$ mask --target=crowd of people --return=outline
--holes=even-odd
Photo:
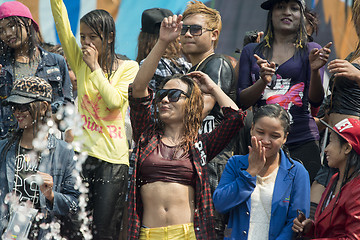
[[[252,240],[277,239],[360,239],[360,0],[354,0],[352,10],[353,21],[359,40],[358,47],[344,60],[336,59],[329,62],[332,43],[321,46],[313,41],[312,34],[318,31],[317,15],[308,8],[304,0],[265,0],[260,7],[268,12],[264,32],[248,32],[239,60],[215,52],[222,26],[220,13],[197,0],[190,1],[182,14],[174,15],[169,9],[155,8],[145,10],[142,15],[136,62],[115,52],[116,32],[114,18],[106,11],[97,9],[85,14],[80,20],[80,47],[72,32],[64,0],[49,0],[61,44],[54,46],[43,41],[39,27],[28,8],[17,0],[0,4],[0,234],[3,239],[54,239],[52,223],[59,223],[59,234],[66,239],[88,239],[88,230],[93,239],[248,239]],[[75,134],[71,126],[61,126],[59,117],[66,106],[74,106],[82,121],[82,134]],[[324,94],[323,79],[326,63],[330,74],[329,97]],[[80,194],[87,193],[85,211],[80,206]],[[75,167],[80,155],[86,153],[86,158],[79,169]],[[76,170],[80,172],[82,187],[77,186]],[[326,146],[323,151],[327,158],[322,162],[320,145]],[[48,127],[59,124],[58,134]],[[71,142],[82,142],[80,147]],[[89,227],[84,228],[85,217]]]

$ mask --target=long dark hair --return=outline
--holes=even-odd
[[[22,26],[25,28],[28,38],[27,44],[29,45],[28,52],[24,53],[29,57],[31,64],[35,59],[35,55],[37,46],[39,46],[39,45],[42,40],[41,34],[35,30],[32,21],[29,21],[29,18],[17,16],[11,16],[7,18],[5,19],[7,19],[16,26],[16,29],[20,29]],[[10,53],[11,58],[13,63],[14,61],[15,63],[14,49],[10,48],[7,44],[0,40],[1,42],[1,47],[5,47],[2,50],[4,55],[5,54]],[[20,30],[20,36],[16,36],[21,39],[23,38],[22,33]]]
[[[110,78],[114,64],[116,64],[117,55],[115,53],[115,44],[116,32],[114,20],[108,11],[102,10],[97,9],[89,12],[79,20],[84,23],[95,33],[99,36],[102,42],[102,46],[105,51],[103,53],[100,59],[99,65],[105,70],[108,75],[108,79]],[[109,41],[112,37],[112,40],[109,44]]]
[[[272,16],[273,8],[268,11],[266,29],[264,34],[264,38],[255,49],[256,54],[257,53],[264,54],[265,58],[267,59],[271,59],[273,55],[272,48],[274,40],[274,29],[272,20]],[[301,4],[299,4],[300,8],[301,15],[300,20],[300,25],[296,38],[294,41],[296,49],[296,53],[301,52],[307,48],[308,39],[307,35],[304,9],[303,8]],[[283,0],[283,2],[287,2],[287,3],[291,0]]]

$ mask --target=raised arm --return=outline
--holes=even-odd
[[[159,38],[157,42],[147,57],[144,61],[139,70],[132,85],[133,93],[133,98],[140,98],[144,97],[148,95],[148,85],[154,74],[158,65],[158,63],[163,55],[169,43],[173,41],[179,37],[181,31],[182,25],[182,15],[173,15],[164,19],[161,24]]]

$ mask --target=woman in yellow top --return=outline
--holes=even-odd
[[[71,31],[66,8],[62,0],[51,0],[52,11],[60,40],[70,67],[76,73],[78,92],[78,109],[83,121],[83,147],[82,151],[86,151],[89,155],[83,167],[83,174],[89,185],[89,197],[88,206],[93,212],[93,227],[92,231],[94,239],[118,239],[127,187],[128,165],[128,146],[124,126],[125,113],[128,106],[128,86],[133,80],[138,70],[138,64],[134,61],[128,61],[120,60],[114,52],[115,32],[115,23],[110,14],[104,10],[94,10],[88,13],[80,19],[80,32],[81,48],[77,45],[76,40]]]

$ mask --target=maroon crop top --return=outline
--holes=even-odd
[[[161,140],[156,148],[143,162],[140,169],[139,180],[140,186],[158,181],[165,182],[173,182],[193,186],[195,189],[195,182],[196,174],[195,169],[191,161],[189,152],[185,153],[179,149],[177,152],[175,158],[173,157],[176,147],[167,146]]]

